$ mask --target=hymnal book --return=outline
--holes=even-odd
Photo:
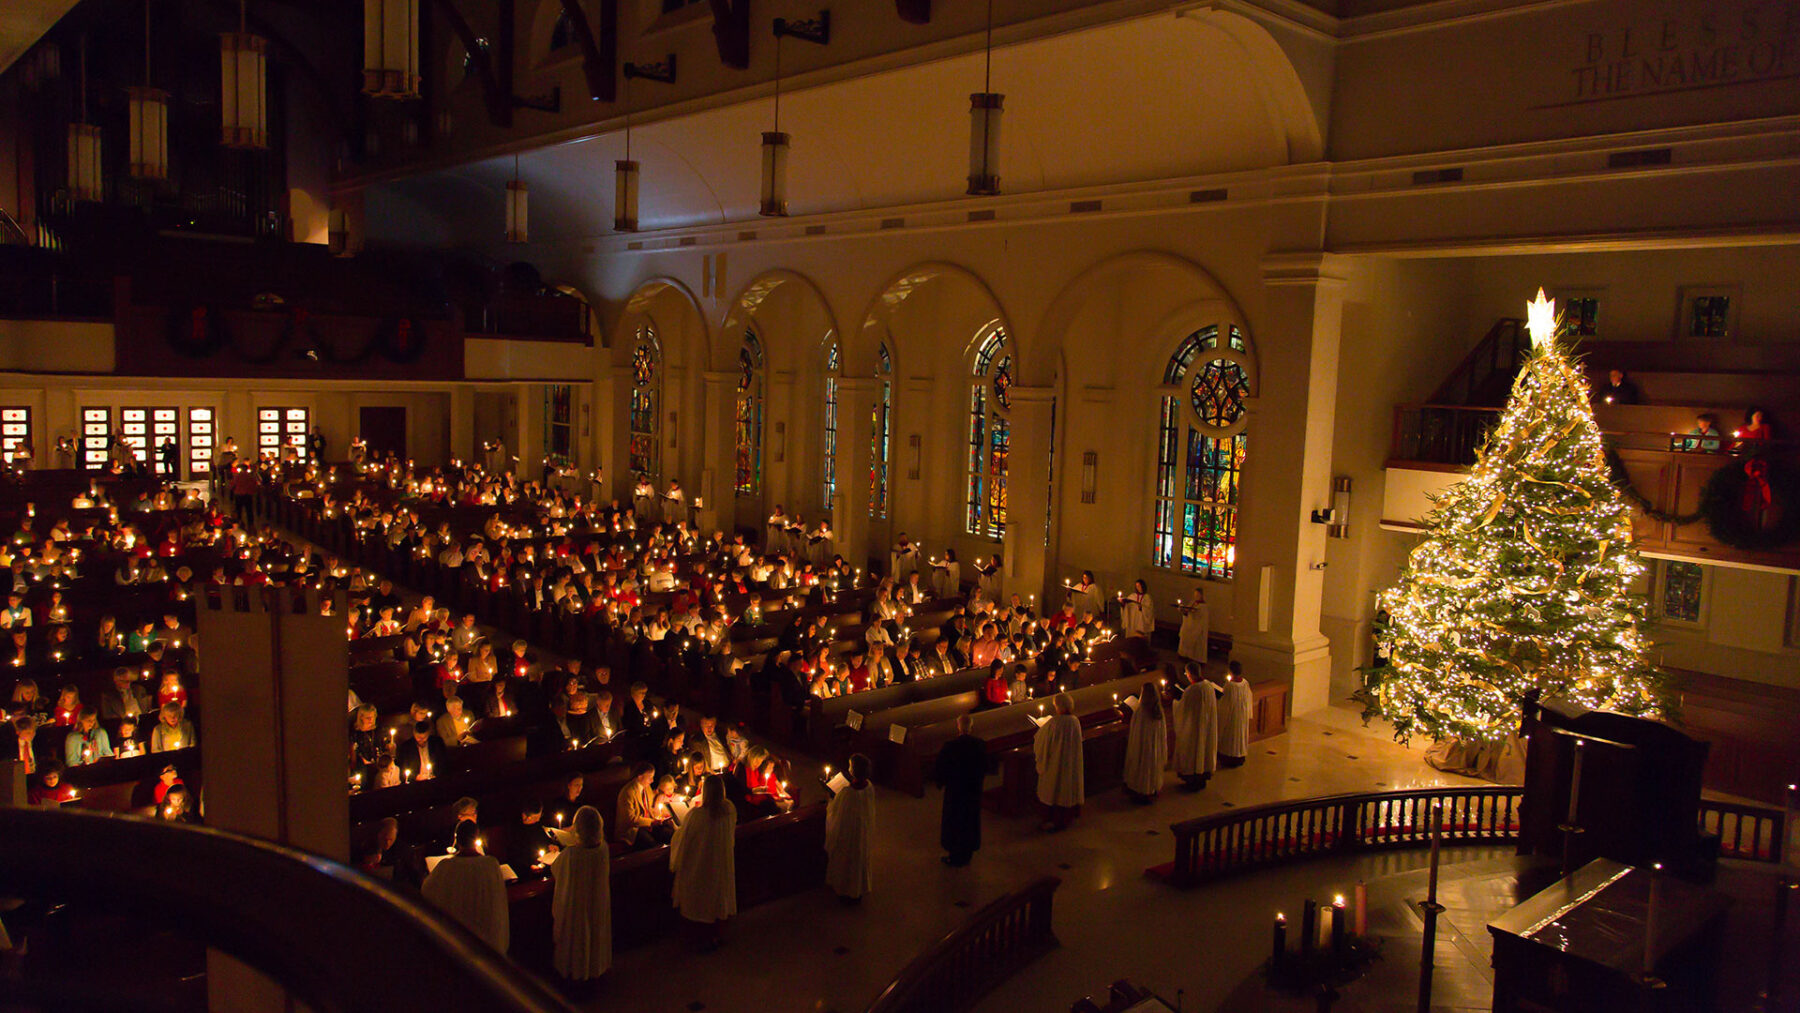
[[[864,717],[858,710],[851,709],[846,712],[845,719],[845,723],[847,727],[854,731],[862,729]]]
[[[889,731],[889,740],[897,744],[903,744],[906,738],[907,730],[905,726],[898,724],[891,724]]]
[[[825,787],[834,795],[840,792],[849,786],[849,782],[841,771],[833,774],[831,778],[826,783]]]
[[[1042,728],[1050,719],[1051,715],[1045,714],[1043,715],[1027,715],[1028,719],[1037,727]]]

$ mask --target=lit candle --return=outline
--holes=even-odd
[[[1284,913],[1277,912],[1274,919],[1271,961],[1271,970],[1278,969],[1282,963],[1286,952],[1286,923]]]
[[[1663,863],[1653,863],[1649,888],[1649,896],[1645,921],[1645,933],[1641,971],[1644,978],[1649,979],[1654,977],[1655,963],[1657,955],[1656,947],[1659,909],[1661,900]]]
[[[1431,814],[1432,825],[1431,830],[1427,903],[1435,905],[1439,872],[1440,849],[1442,824],[1440,802],[1434,801],[1432,805]]]
[[[1331,936],[1331,947],[1333,956],[1340,959],[1344,956],[1346,948],[1346,899],[1341,895],[1336,895],[1333,901],[1332,906],[1330,930]]]

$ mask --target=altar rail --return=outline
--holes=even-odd
[[[1378,849],[1428,846],[1431,836],[1429,813],[1434,802],[1442,806],[1443,843],[1455,845],[1516,842],[1522,789],[1515,786],[1487,785],[1338,795],[1274,803],[1213,814],[1173,824],[1175,860],[1148,872],[1177,885],[1189,885],[1282,863]],[[1700,831],[1718,837],[1718,857],[1780,863],[1785,813],[1779,809],[1704,799],[1700,803]]]
[[[909,963],[868,1009],[868,1013],[951,1013],[971,1008],[984,994],[1039,956],[1059,945],[1051,926],[1053,896],[1061,880],[1055,877],[1043,877],[983,908],[966,923]]]

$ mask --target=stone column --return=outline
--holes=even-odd
[[[1048,535],[1048,498],[1055,395],[1053,388],[1013,386],[1010,393],[1006,531],[1003,541],[1004,593],[1037,596],[1040,607],[1044,605]],[[974,561],[964,561],[965,568]]]
[[[449,455],[451,459],[467,463],[481,460],[476,444],[474,429],[474,390],[469,384],[455,384],[450,391],[450,432]]]
[[[1259,390],[1250,407],[1248,452],[1240,507],[1233,594],[1233,657],[1242,663],[1248,678],[1274,678],[1292,682],[1292,712],[1303,714],[1329,705],[1330,651],[1320,626],[1327,527],[1311,522],[1311,511],[1329,504],[1344,279],[1334,256],[1317,253],[1283,253],[1268,255],[1263,262],[1264,312],[1255,333],[1259,360]]]
[[[871,414],[879,383],[874,378],[838,378],[837,383],[837,435],[835,461],[836,484],[832,507],[832,522],[838,551],[853,568],[867,568],[871,553],[869,543],[870,473],[872,465]]]
[[[683,438],[691,440],[699,435],[702,458],[701,478],[697,488],[704,505],[697,512],[702,531],[722,530],[729,536],[735,525],[735,423],[738,371],[706,371],[703,375],[704,386],[703,411],[698,434],[691,431]]]
[[[514,390],[515,408],[512,427],[507,439],[509,456],[517,456],[517,462],[507,462],[509,467],[523,479],[536,481],[543,477],[543,457],[545,452],[542,436],[544,387],[540,384],[516,384]]]

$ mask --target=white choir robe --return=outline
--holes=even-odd
[[[670,844],[670,866],[673,879],[672,899],[683,918],[696,922],[709,923],[725,920],[737,914],[735,863],[735,837],[737,820],[735,808],[728,800],[715,811],[712,805],[704,805],[690,811],[675,832]]]
[[[829,531],[819,531],[808,537],[807,546],[808,559],[817,568],[825,567],[830,563],[835,553],[835,547],[834,540]]]
[[[871,785],[863,788],[847,787],[836,794],[828,804],[826,816],[827,885],[841,897],[858,898],[872,890],[872,844],[874,789]]]
[[[676,490],[663,495],[661,507],[663,523],[672,525],[686,519],[686,500],[683,492]]]
[[[1069,807],[1082,805],[1085,797],[1082,726],[1077,716],[1057,714],[1037,730],[1034,739],[1034,750],[1038,775],[1037,794],[1039,801],[1046,805]]]
[[[941,598],[951,598],[960,594],[961,580],[960,562],[949,561],[934,569],[933,577],[935,596]]]
[[[1249,728],[1254,697],[1247,681],[1240,679],[1227,680],[1219,706],[1219,753],[1233,757],[1247,756],[1249,739]]]
[[[1155,625],[1155,608],[1152,596],[1147,593],[1139,594],[1133,593],[1125,596],[1121,603],[1120,633],[1124,637],[1139,636],[1148,639],[1153,634]]]
[[[657,503],[657,495],[653,487],[646,485],[639,485],[634,490],[633,498],[635,516],[640,523],[650,522],[659,516],[659,509]]]
[[[904,584],[908,576],[917,571],[919,563],[919,554],[916,546],[909,544],[904,552],[898,549],[891,554],[890,565],[890,575],[896,584]]]
[[[997,568],[991,573],[982,572],[978,574],[978,586],[981,592],[989,599],[997,603],[1000,601],[1000,578],[1001,570]]]
[[[1106,613],[1104,600],[1101,596],[1100,587],[1097,583],[1084,590],[1077,587],[1069,589],[1069,599],[1073,605],[1077,620],[1085,613],[1090,613],[1097,619],[1104,620]]]
[[[1176,774],[1182,777],[1205,776],[1216,770],[1219,737],[1217,700],[1220,689],[1210,681],[1202,680],[1186,688],[1174,706],[1176,724],[1173,766]]]
[[[612,964],[612,947],[609,848],[603,843],[593,847],[580,846],[564,847],[549,868],[553,879],[553,916],[554,966],[557,973],[570,980],[588,980],[605,973]]]
[[[1178,652],[1180,657],[1205,664],[1208,655],[1209,620],[1208,607],[1204,602],[1186,607],[1179,633]]]
[[[1152,717],[1147,714],[1142,701],[1134,711],[1129,726],[1124,766],[1124,783],[1127,788],[1140,795],[1152,795],[1158,793],[1161,787],[1168,754],[1166,722],[1162,714]]]
[[[485,855],[453,855],[438,862],[422,884],[421,891],[425,899],[501,953],[506,953],[510,940],[509,908],[504,880],[498,859]]]
[[[771,516],[765,527],[764,553],[770,555],[786,553],[786,518],[779,516]]]

